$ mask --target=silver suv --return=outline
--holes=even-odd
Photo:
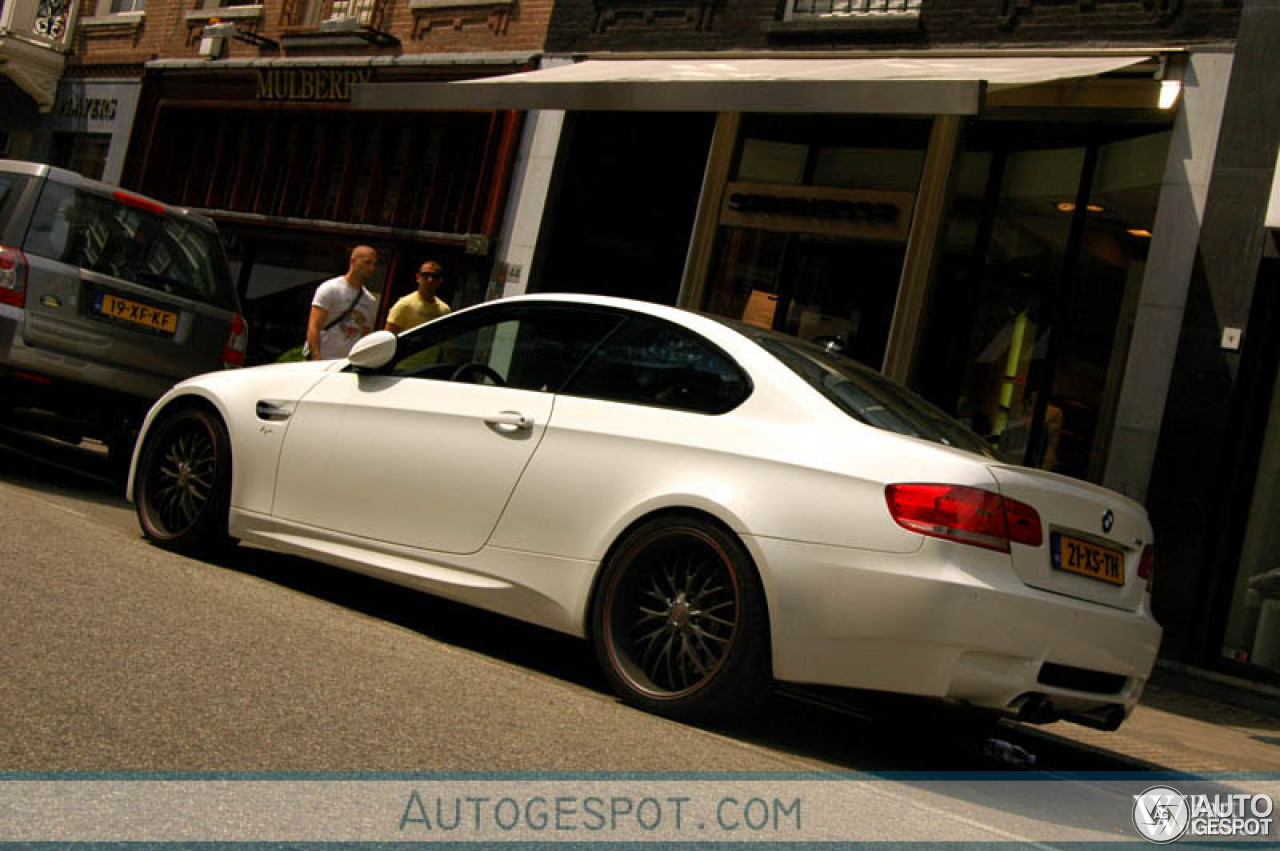
[[[65,438],[96,437],[107,443],[115,463],[127,465],[137,427],[150,404],[180,379],[211,370],[243,365],[248,333],[214,224],[204,217],[62,169],[34,163],[0,160],[0,416]]]

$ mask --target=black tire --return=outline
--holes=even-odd
[[[698,720],[743,710],[765,697],[771,676],[769,631],[764,596],[755,567],[740,540],[722,527],[698,516],[660,516],[635,527],[617,545],[604,566],[592,611],[592,638],[598,660],[611,685],[626,702],[653,713],[682,720]]]
[[[163,548],[184,553],[207,553],[217,551],[232,543],[227,527],[230,501],[231,467],[230,441],[226,428],[219,417],[203,408],[187,407],[165,414],[147,437],[138,465],[135,482],[135,507],[145,537]]]

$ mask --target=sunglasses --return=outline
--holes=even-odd
[[[419,277],[434,278],[442,278],[444,273],[438,272],[421,272],[421,271],[417,273]]]

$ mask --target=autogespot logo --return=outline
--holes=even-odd
[[[1269,795],[1238,793],[1207,795],[1184,795],[1169,786],[1153,786],[1134,798],[1133,821],[1140,834],[1149,841],[1162,844],[1171,842],[1185,835],[1193,837],[1226,837],[1230,836],[1269,837],[1273,821],[1273,802]]]
[[[1190,819],[1190,812],[1186,799],[1178,791],[1166,786],[1154,786],[1135,796],[1133,811],[1133,821],[1140,834],[1149,841],[1162,844],[1174,841],[1185,833]]]

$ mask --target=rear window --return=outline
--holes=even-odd
[[[994,458],[998,457],[992,446],[961,423],[904,387],[855,361],[808,342],[734,322],[727,322],[769,352],[845,413],[862,423],[888,431],[918,438]]]
[[[216,233],[181,217],[166,215],[128,205],[114,199],[51,182],[45,185],[24,246],[27,252],[149,287],[154,290],[234,310],[230,278]]]

